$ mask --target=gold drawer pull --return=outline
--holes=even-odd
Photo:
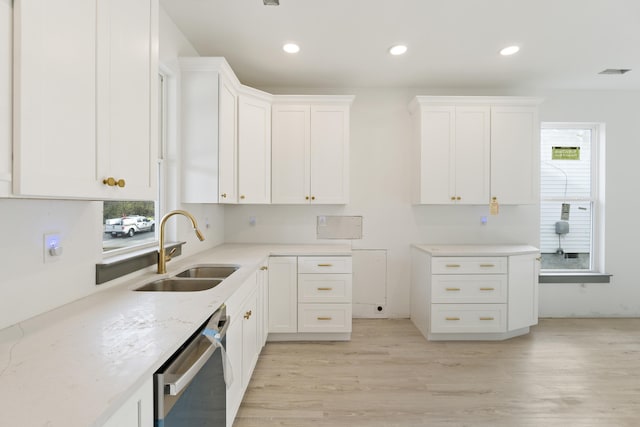
[[[489,321],[494,320],[494,317],[480,317],[479,320],[484,321]]]
[[[333,265],[329,263],[325,263],[327,264],[317,264],[318,267],[332,267]]]
[[[490,268],[495,267],[495,264],[480,264],[480,267],[483,268]]]
[[[328,287],[318,287],[317,290],[320,291],[330,291],[334,288]]]
[[[260,270],[264,271],[269,269],[268,268],[267,266],[263,266],[259,268],[261,269]]]
[[[446,288],[446,291],[460,291],[460,288]]]
[[[317,320],[322,321],[328,321],[332,320],[332,317],[317,317]]]
[[[249,319],[251,317],[252,313],[252,311],[250,310],[248,311],[247,311],[243,317],[246,319]]]
[[[446,267],[449,268],[459,268],[460,266],[460,264],[446,264]]]
[[[458,317],[446,317],[445,319],[448,321],[457,321],[461,319]]]
[[[492,287],[481,287],[480,290],[483,291],[493,291],[496,289]]]
[[[120,179],[116,180],[115,178],[111,177],[103,179],[103,184],[109,186],[114,187],[116,186],[121,188],[125,187],[126,183],[124,179]]]

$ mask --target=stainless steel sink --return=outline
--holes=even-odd
[[[176,275],[176,277],[187,278],[207,278],[222,279],[226,278],[240,268],[236,265],[197,265],[186,270]]]
[[[201,291],[213,288],[222,282],[222,279],[204,279],[182,278],[163,278],[144,285],[134,290],[137,291],[173,292],[186,292]]]

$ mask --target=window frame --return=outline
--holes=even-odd
[[[541,269],[541,274],[555,275],[554,274],[578,276],[600,274],[607,277],[606,283],[609,275],[605,273],[604,241],[605,199],[605,128],[605,124],[597,122],[541,122],[541,130],[548,129],[576,129],[591,130],[590,148],[591,154],[590,164],[591,168],[590,181],[591,186],[589,199],[583,198],[561,198],[555,197],[543,198],[542,189],[540,190],[540,202],[588,201],[592,204],[591,217],[591,235],[590,266],[589,270],[557,269]]]

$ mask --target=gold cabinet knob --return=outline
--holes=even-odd
[[[246,196],[242,195],[241,194],[240,199],[244,200],[246,198],[244,197]]]
[[[244,319],[249,319],[251,317],[252,313],[252,311],[250,310],[246,312],[245,311],[244,317],[243,315]]]
[[[455,201],[456,197],[455,199],[455,196],[451,196],[450,200],[451,199],[453,201]]]
[[[108,178],[103,179],[103,184],[112,187],[116,186],[121,188],[125,187],[126,183],[124,179],[120,179],[116,180],[116,179],[112,177],[108,177]]]
[[[456,200],[461,200],[461,198],[462,197],[458,196],[457,195]]]
[[[305,200],[309,200],[310,198],[311,197],[307,196],[306,195]]]
[[[315,200],[315,196],[313,196],[312,195],[311,200]]]
[[[259,269],[263,271],[268,270],[268,267],[267,266],[263,266]]]
[[[226,193],[222,193],[221,196],[222,198],[226,198],[227,196],[227,194]]]

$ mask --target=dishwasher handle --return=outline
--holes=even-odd
[[[230,323],[230,316],[226,316],[224,324],[220,331],[215,331],[208,329],[202,332],[212,343],[185,372],[177,378],[172,381],[165,382],[165,394],[176,396],[189,384],[202,368],[217,349],[220,348],[224,351],[221,341],[225,335]]]

